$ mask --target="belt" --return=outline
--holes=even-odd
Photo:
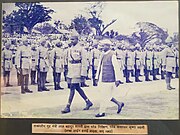
[[[11,58],[5,58],[5,60],[11,60]]]
[[[174,56],[166,56],[167,59],[169,57],[174,58]]]
[[[62,59],[62,57],[60,57],[56,56],[56,59]]]
[[[94,59],[99,59],[96,57],[94,57]]]
[[[20,58],[30,58],[27,56],[23,56]]]
[[[32,61],[35,61],[35,59],[32,59]]]
[[[140,60],[140,58],[135,58],[136,60]]]
[[[116,59],[121,60],[123,58],[118,58]]]
[[[73,60],[69,61],[71,64],[76,64],[81,63],[81,60]]]
[[[48,58],[42,57],[39,58],[43,59],[47,59]]]
[[[150,58],[145,58],[148,60],[150,60]]]

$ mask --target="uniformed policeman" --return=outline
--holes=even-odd
[[[164,67],[166,71],[166,80],[167,90],[173,90],[176,89],[171,86],[171,82],[172,72],[173,74],[175,72],[176,62],[175,56],[176,58],[175,49],[173,44],[169,39],[169,37],[166,42],[167,42],[167,47],[163,50],[162,54],[164,58],[163,60],[163,64],[162,64]]]
[[[32,62],[31,73],[31,84],[34,85],[36,84],[35,79],[36,81],[36,70],[37,58],[38,54],[37,56],[37,49],[35,45],[34,44],[31,48],[31,52],[32,60],[31,58]]]
[[[151,80],[150,80],[149,76],[151,71],[152,71],[152,58],[153,56],[152,47],[148,45],[147,44],[146,49],[144,56],[144,67],[145,65],[144,69],[145,69],[144,73],[145,77],[145,81],[153,81]]]
[[[142,65],[142,53],[140,49],[141,47],[139,43],[138,42],[135,46],[136,50],[135,51],[135,67],[134,65],[135,69],[135,82],[143,82],[139,79],[140,73],[140,72]]]
[[[10,72],[13,66],[12,59],[12,51],[10,49],[10,44],[11,46],[10,42],[6,42],[5,44],[5,48],[2,52],[2,65],[3,73],[4,85],[5,87],[9,87],[13,85],[10,85]]]
[[[91,51],[91,62],[92,72],[93,86],[96,86],[95,78],[96,74],[99,61],[101,54],[100,50],[98,48],[98,41],[95,41],[94,39],[93,44],[93,49]]]
[[[126,83],[130,83],[134,82],[129,79],[130,77],[130,73],[132,75],[134,71],[133,68],[134,70],[134,54],[133,49],[134,51],[134,46],[129,46],[128,50],[126,51],[125,60],[125,65],[127,66],[126,79]]]
[[[156,45],[153,46],[153,49],[152,53],[153,51],[152,56],[152,70],[153,80],[159,80],[156,76],[158,73],[158,54]]]
[[[175,78],[179,78],[179,45],[176,46],[176,52],[175,50],[176,54],[176,67],[175,74]]]
[[[77,32],[73,31],[72,34],[71,39],[71,43],[70,43],[72,46],[69,51],[68,54],[68,74],[67,76],[70,80],[71,85],[70,89],[70,93],[68,103],[64,110],[62,110],[62,113],[69,113],[70,111],[70,107],[72,103],[75,92],[76,89],[80,95],[84,100],[86,103],[86,108],[85,106],[84,110],[88,110],[93,104],[92,103],[88,98],[84,92],[80,87],[80,85],[81,79],[86,77],[87,76],[87,72],[86,61],[87,60],[86,56],[85,51],[78,42],[78,36]]]
[[[118,63],[120,68],[120,72],[121,74],[117,75],[121,78],[120,79],[122,85],[124,78],[123,71],[125,68],[125,51],[123,51],[124,46],[121,44],[117,46],[117,50],[115,52]]]
[[[31,89],[30,91],[28,87],[29,79],[29,75],[31,71],[31,53],[30,42],[25,38],[23,38],[23,45],[18,48],[17,55],[17,68],[19,72],[21,75],[21,93],[23,94],[28,93],[32,93]]]
[[[40,45],[38,49],[38,59],[37,64],[38,74],[39,72],[38,77],[38,91],[40,92],[44,91],[48,91],[50,90],[46,88],[45,85],[46,81],[47,73],[49,69],[49,63],[48,56],[48,52],[46,40],[42,39]]]
[[[66,82],[67,80],[68,66],[68,64],[67,57],[65,57],[69,55],[67,55],[68,51],[68,46],[66,42],[63,49],[64,59],[64,77]]]
[[[63,43],[59,41],[58,40],[55,44],[56,47],[53,49],[52,56],[52,65],[53,71],[54,85],[54,89],[56,90],[58,90],[65,89],[60,86],[61,76],[62,71],[63,73],[64,63],[64,59],[63,48],[62,50]]]

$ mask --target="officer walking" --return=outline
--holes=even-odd
[[[8,42],[5,43],[5,48],[2,52],[2,65],[3,73],[4,85],[5,87],[9,87],[13,85],[10,85],[10,72],[13,66],[12,59],[12,51],[10,49],[10,45],[12,45]]]
[[[110,40],[106,39],[105,39],[101,41],[101,43],[103,46],[104,53],[101,58],[98,66],[97,73],[95,78],[97,83],[99,82],[98,87],[100,91],[101,98],[100,102],[100,106],[99,113],[94,116],[97,117],[103,117],[107,114],[105,114],[107,106],[109,101],[111,101],[117,105],[118,106],[117,113],[120,113],[122,108],[124,105],[124,103],[121,103],[115,99],[113,93],[114,87],[118,87],[120,84],[120,79],[119,75],[120,73],[120,69],[116,56],[112,50],[110,50],[110,47],[112,43]]]
[[[72,47],[70,49],[68,53],[68,74],[67,76],[70,80],[70,85],[71,83],[70,89],[70,93],[67,106],[66,106],[64,110],[62,110],[62,113],[69,113],[70,111],[70,107],[72,103],[75,92],[76,89],[80,95],[84,100],[86,103],[86,108],[85,106],[84,110],[88,110],[93,104],[92,103],[88,98],[84,92],[80,87],[80,83],[82,79],[82,78],[86,78],[87,74],[86,60],[87,60],[84,48],[79,44],[78,43],[78,36],[77,32],[72,32],[71,43]]]
[[[52,55],[52,65],[53,71],[54,85],[54,89],[56,90],[60,90],[65,89],[60,86],[61,76],[62,71],[63,73],[64,63],[64,56],[62,46],[63,46],[62,42],[58,41],[55,43],[55,47],[56,46],[53,50]]]
[[[28,86],[29,80],[29,75],[31,71],[31,55],[30,42],[26,39],[24,39],[23,42],[23,46],[20,46],[17,52],[17,69],[20,73],[21,77],[21,93],[23,94],[27,93],[31,93],[34,91],[29,90]]]

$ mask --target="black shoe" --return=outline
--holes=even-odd
[[[25,92],[29,93],[33,93],[34,92],[28,89],[25,89]]]
[[[153,80],[160,80],[157,78],[153,78]]]
[[[96,117],[104,117],[105,115],[105,113],[99,113],[94,116]]]
[[[170,86],[171,89],[174,90],[175,90],[175,88]]]
[[[126,83],[133,83],[133,81],[127,80]]]
[[[122,103],[118,105],[118,109],[117,113],[119,114],[124,106],[124,103]]]
[[[147,79],[144,81],[151,81],[153,80]]]
[[[45,88],[42,89],[42,91],[51,91],[45,87]]]
[[[65,109],[60,112],[63,114],[71,112],[70,111],[70,107],[66,107]]]
[[[45,83],[51,83],[47,81],[46,81]]]
[[[120,84],[124,84],[125,83],[120,81]]]
[[[85,108],[82,110],[89,110],[90,107],[94,105],[93,104],[91,101],[88,101]]]
[[[21,91],[21,94],[25,94],[26,93],[23,89],[23,91]]]
[[[14,85],[7,84],[6,87],[12,87]]]
[[[59,86],[57,86],[58,89],[62,90],[65,89]]]
[[[136,82],[142,82],[142,81],[138,79],[136,80],[134,81]]]
[[[81,84],[81,87],[89,87],[89,85],[85,84]]]

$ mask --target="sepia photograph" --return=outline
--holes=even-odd
[[[100,2],[26,2],[2,3],[1,22],[2,33],[1,40],[1,84],[0,97],[1,101],[0,110],[0,118],[39,118],[62,119],[123,119],[170,120],[179,120],[179,30],[178,1],[132,1],[114,2],[116,1]]]

